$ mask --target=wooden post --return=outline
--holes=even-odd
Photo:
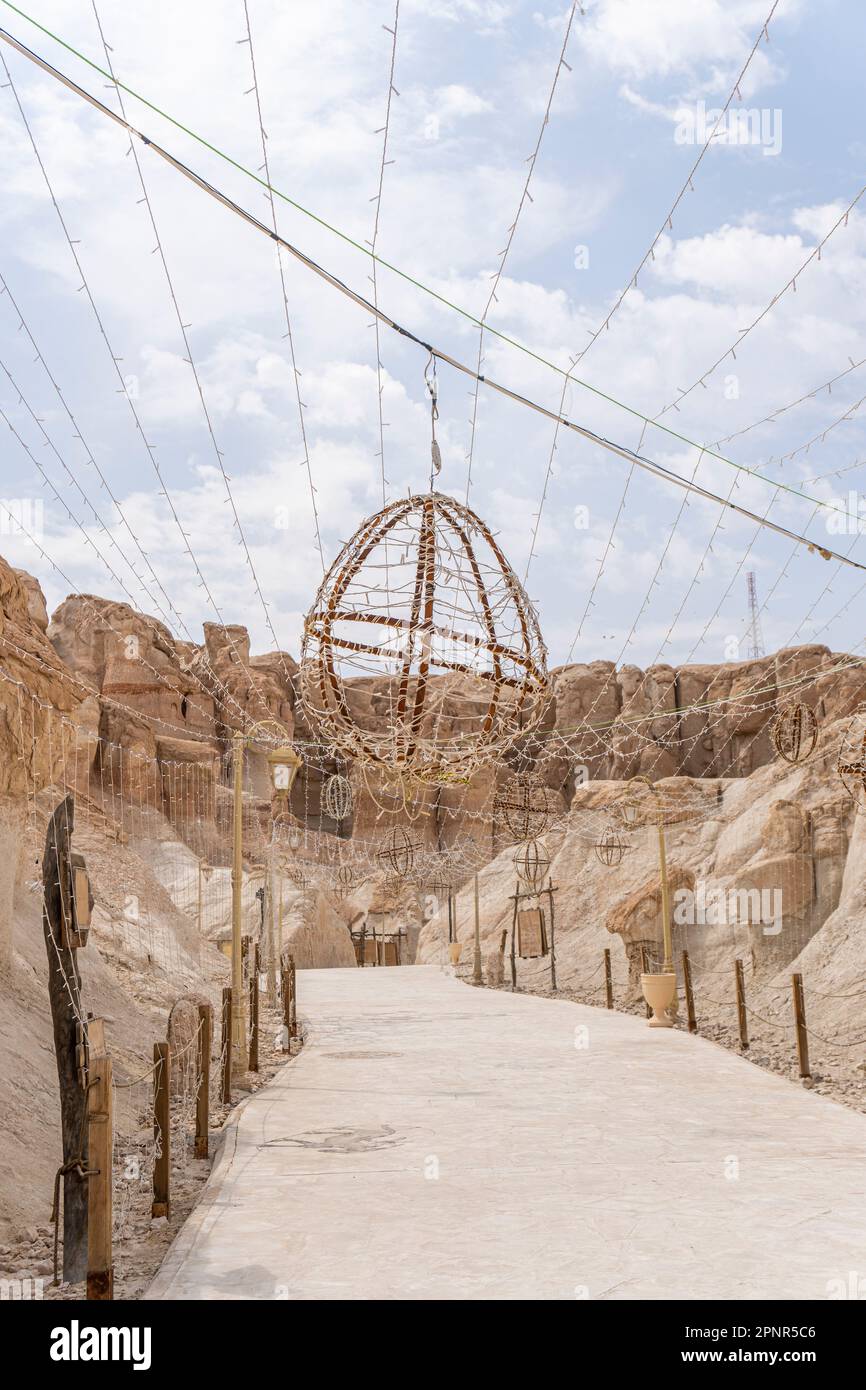
[[[298,1036],[297,1023],[297,1009],[296,1005],[297,999],[296,974],[296,969],[294,957],[290,956],[289,961],[290,987],[291,985],[290,1000],[290,1039],[294,1039]]]
[[[153,1049],[154,1083],[154,1136],[156,1156],[154,1160],[152,1218],[170,1217],[170,1173],[171,1151],[170,1118],[170,1083],[171,1061],[170,1044],[166,1042],[156,1042]]]
[[[682,968],[687,1007],[688,1029],[690,1033],[697,1033],[697,1027],[693,989],[689,956],[687,950],[682,950]]]
[[[605,949],[603,953],[604,957],[605,991],[606,989],[606,1007],[612,1010],[614,1006],[612,974],[610,949]]]
[[[477,871],[474,875],[474,944],[473,967],[473,984],[479,986],[483,983],[482,974],[482,961],[480,932],[479,885],[478,874]]]
[[[283,1022],[286,1040],[286,1051],[290,1051],[291,1027],[292,1018],[291,1009],[291,974],[288,957],[283,960],[281,970],[281,983]]]
[[[112,1065],[111,1058],[104,1054],[90,1057],[87,1118],[89,1167],[88,1172],[87,1255],[86,1286],[88,1300],[109,1300],[113,1297],[112,1233],[112,1176],[113,1120]]]
[[[199,1021],[197,1059],[196,1127],[194,1154],[197,1159],[207,1159],[209,1152],[209,1113],[210,1067],[212,1040],[212,1010],[210,1004],[199,1004],[198,1009]]]
[[[253,951],[252,971],[249,984],[250,996],[249,1002],[250,1014],[249,1070],[255,1072],[259,1071],[259,984],[260,962],[260,949],[257,943]]]
[[[557,992],[555,941],[555,921],[554,892],[549,879],[547,892],[550,917],[550,968],[551,992]]]
[[[247,978],[249,973],[249,962],[251,942],[251,937],[245,934],[242,938],[242,978]]]
[[[640,949],[641,969],[642,973],[648,973],[648,967],[647,950],[645,945],[641,945]],[[649,1020],[653,1015],[653,1011],[649,1004],[645,1004],[645,1010],[646,1016]]]
[[[88,1098],[76,1061],[77,1025],[84,1019],[76,952],[63,945],[62,923],[68,908],[62,889],[70,853],[74,818],[74,798],[70,795],[57,805],[48,824],[42,862],[43,878],[43,930],[48,960],[48,986],[59,1089],[63,1171],[63,1279],[74,1284],[84,1280],[88,1269],[88,1212],[89,1206],[87,1134]]]
[[[748,1027],[746,1010],[743,965],[742,959],[738,958],[735,961],[735,981],[740,1043],[741,1050],[745,1051],[749,1049]]]
[[[792,975],[792,991],[794,1016],[800,1077],[807,1078],[811,1076],[808,1046],[808,1037],[806,1027],[804,997],[802,975],[797,973]]]
[[[516,968],[516,927],[518,908],[518,899],[516,895],[513,897],[514,906],[511,933],[511,949],[510,953],[511,971],[511,983],[512,993],[516,990],[517,975]]]
[[[231,1102],[232,1057],[232,987],[224,987],[222,994],[222,1082],[221,1095],[222,1103],[228,1106]]]

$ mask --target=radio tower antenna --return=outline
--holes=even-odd
[[[748,572],[746,577],[749,609],[749,657],[755,659],[763,657],[765,653],[759,615],[757,598],[756,581],[754,572]]]

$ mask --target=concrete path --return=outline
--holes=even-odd
[[[471,988],[431,967],[299,972],[299,1004],[309,1037],[302,1054],[240,1108],[201,1202],[186,1223],[147,1296],[168,1299],[447,1299],[827,1298],[835,1281],[866,1274],[866,1119],[701,1039],[646,1027],[643,1020],[563,1002]]]

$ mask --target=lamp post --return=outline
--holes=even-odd
[[[266,720],[251,726],[248,732],[236,731],[233,737],[233,854],[231,879],[232,887],[232,1035],[233,1065],[237,1071],[247,1071],[247,1056],[241,947],[242,925],[243,847],[243,771],[246,746],[260,737],[267,737],[275,742],[267,754],[273,794],[288,801],[294,781],[302,761],[290,743],[286,729],[276,721]]]
[[[641,975],[642,988],[646,999],[655,1012],[649,1026],[668,1027],[673,1026],[666,1012],[675,1001],[676,993],[676,976],[674,971],[670,911],[670,900],[667,870],[663,804],[660,792],[647,776],[639,774],[629,779],[629,785],[633,782],[639,782],[647,786],[653,795],[656,813],[660,882],[662,905],[662,924],[664,957],[661,972],[646,972]],[[638,808],[635,801],[627,801],[623,807],[623,816],[627,825],[634,826],[638,821]]]
[[[473,970],[473,984],[481,986],[482,982],[482,961],[480,935],[479,886],[478,872],[474,876],[474,947]]]

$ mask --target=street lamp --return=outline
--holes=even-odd
[[[676,999],[676,976],[673,965],[673,959],[669,888],[667,869],[663,801],[658,788],[645,775],[639,774],[629,779],[629,783],[639,782],[647,786],[653,795],[655,807],[658,839],[659,868],[662,904],[662,924],[664,957],[661,973],[647,972],[641,974],[641,984],[645,999],[654,1011],[649,1026],[658,1027],[672,1027],[672,1022],[666,1012]],[[635,826],[638,821],[638,806],[636,800],[628,799],[621,807],[623,819],[628,826]]]
[[[245,732],[237,730],[233,736],[233,854],[231,879],[232,885],[232,1043],[235,1065],[238,1071],[247,1070],[247,1056],[241,947],[242,923],[243,845],[243,772],[245,747],[258,739],[267,739],[275,745],[266,753],[273,795],[288,802],[293,784],[303,762],[289,741],[287,729],[276,720],[265,720],[254,724]],[[274,946],[271,940],[271,961]]]

